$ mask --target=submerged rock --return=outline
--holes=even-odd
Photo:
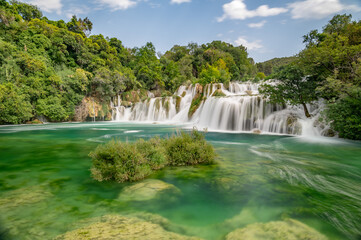
[[[66,233],[55,238],[57,240],[72,240],[77,239],[81,240],[90,239],[104,240],[117,239],[117,240],[140,239],[159,240],[157,239],[192,240],[198,239],[200,238],[191,237],[182,235],[172,232],[167,231],[159,225],[140,219],[136,217],[128,217],[116,215],[107,215],[102,217],[101,217],[100,221],[89,225]]]
[[[267,223],[257,223],[251,224],[243,228],[238,229],[230,233],[226,236],[226,240],[241,240],[245,239],[250,240],[326,240],[327,238],[323,235],[312,228],[296,220],[290,219],[283,221],[275,221]]]
[[[146,201],[166,197],[167,199],[171,199],[176,196],[180,196],[181,192],[178,188],[171,184],[158,180],[152,179],[148,179],[136,184],[129,186],[125,187],[119,195],[117,200],[126,201]]]
[[[39,186],[35,186],[31,187],[26,187],[7,192],[4,195],[4,197],[0,198],[0,209],[6,209],[18,207],[24,205],[30,204],[34,204],[44,200],[52,196],[53,195],[44,188],[45,187]]]

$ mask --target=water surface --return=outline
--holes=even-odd
[[[91,159],[87,156],[97,145],[115,138],[126,141],[134,141],[139,138],[146,139],[155,136],[165,137],[175,133],[180,126],[165,125],[118,123],[72,123],[37,125],[11,126],[0,126],[0,229],[8,239],[51,239],[75,228],[80,221],[109,214],[150,213],[164,217],[174,226],[171,230],[186,235],[196,236],[206,239],[223,239],[226,234],[236,229],[258,222],[264,223],[292,218],[310,226],[331,239],[361,239],[361,146],[360,142],[326,138],[312,139],[297,137],[247,134],[215,133],[207,133],[206,137],[214,146],[218,155],[217,165],[175,168],[167,168],[150,177],[172,184],[183,193],[175,198],[171,196],[155,201],[123,201],[118,199],[120,192],[130,183],[100,183],[93,180],[90,176]]]

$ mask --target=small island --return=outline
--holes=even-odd
[[[204,164],[213,164],[216,155],[213,146],[206,142],[204,134],[194,129],[190,133],[182,132],[169,138],[162,139],[158,137],[152,138],[147,141],[141,139],[133,143],[124,142],[117,140],[112,140],[105,144],[100,145],[88,155],[92,158],[92,164],[91,172],[94,179],[100,181],[114,181],[121,182],[142,180],[154,172],[167,166],[182,166]]]

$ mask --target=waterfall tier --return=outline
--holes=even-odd
[[[317,135],[321,135],[323,130],[319,127],[315,127],[315,122],[319,113],[319,107],[316,105],[307,106],[314,117],[308,120],[304,115],[303,106],[288,106],[280,104],[273,104],[269,103],[259,95],[258,89],[259,85],[255,83],[231,83],[226,87],[222,84],[209,84],[204,87],[198,84],[187,86],[181,86],[173,96],[163,98],[157,97],[153,97],[141,102],[136,103],[129,107],[121,106],[121,100],[118,96],[116,107],[112,102],[113,115],[113,121],[135,121],[189,123],[201,129],[206,128],[209,130],[247,132],[262,133],[260,132],[283,134],[302,135],[300,134]]]

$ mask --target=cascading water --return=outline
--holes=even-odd
[[[173,97],[160,98],[150,94],[148,100],[136,103],[131,107],[127,108],[121,105],[121,100],[118,95],[117,106],[112,103],[113,115],[113,121],[135,121],[189,123],[201,129],[206,128],[209,130],[246,132],[287,134],[298,135],[322,135],[322,129],[314,125],[319,113],[320,104],[308,106],[313,118],[307,119],[301,106],[293,107],[280,104],[273,104],[267,103],[265,99],[260,96],[258,90],[259,84],[253,83],[230,83],[227,88],[222,84],[209,84],[203,87],[198,84],[187,86],[181,86]],[[193,107],[196,111],[190,112],[192,100],[199,98],[200,104]]]

